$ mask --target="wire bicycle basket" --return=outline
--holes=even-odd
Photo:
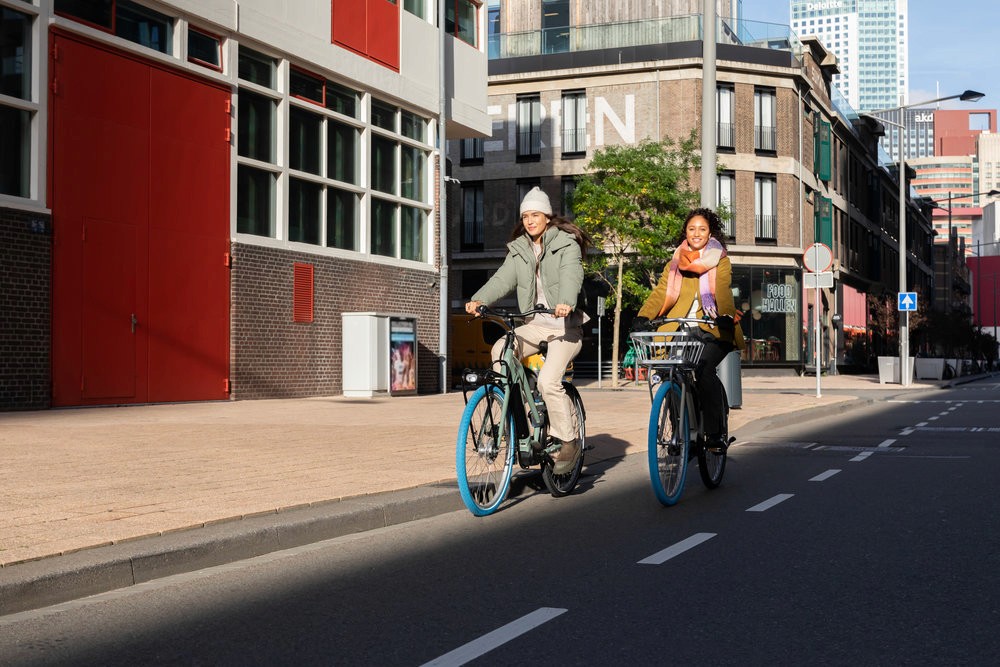
[[[704,348],[704,341],[694,336],[691,331],[682,330],[672,331],[635,332],[630,335],[634,346],[638,364],[652,368],[667,366],[674,366],[684,368],[695,368],[699,362]]]

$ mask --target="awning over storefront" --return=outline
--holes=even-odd
[[[842,284],[843,306],[842,320],[845,331],[853,331],[860,332],[866,330],[867,317],[866,294],[861,292],[846,284]]]

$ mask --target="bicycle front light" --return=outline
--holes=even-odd
[[[469,371],[464,375],[464,379],[467,384],[471,385],[475,385],[479,384],[481,379],[480,374],[474,371]]]

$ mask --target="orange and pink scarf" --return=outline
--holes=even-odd
[[[726,250],[717,239],[711,237],[705,247],[700,251],[690,249],[685,239],[675,252],[668,266],[668,277],[666,295],[658,317],[667,312],[677,301],[681,292],[682,273],[692,273],[698,275],[701,304],[704,314],[712,318],[717,317],[716,286],[717,266],[721,259],[727,255]]]

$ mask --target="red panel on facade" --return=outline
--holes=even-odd
[[[69,405],[225,398],[228,363],[229,275],[224,263],[228,250],[229,146],[226,140],[229,118],[224,109],[228,92],[181,76],[55,30],[52,35],[50,76],[54,87],[51,96],[50,189],[53,212],[53,405]]]
[[[399,67],[399,5],[391,0],[331,0],[332,24],[331,28],[332,42],[349,49],[398,71]]]
[[[400,41],[399,28],[400,22],[398,5],[388,0],[368,0],[368,22],[367,26],[368,44],[368,56],[398,71],[399,67],[399,45]]]
[[[332,41],[362,54],[367,54],[367,0],[332,0],[331,6],[332,22]]]
[[[293,266],[293,321],[308,323],[313,321],[314,291],[314,266],[309,264],[295,262]]]

